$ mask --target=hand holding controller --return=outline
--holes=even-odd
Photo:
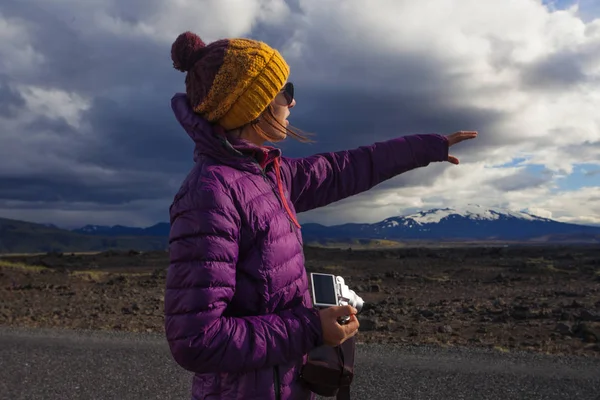
[[[364,302],[353,290],[349,289],[342,277],[329,274],[311,273],[312,291],[314,306],[322,310],[319,311],[322,327],[324,342],[329,345],[336,346],[353,336],[358,332],[359,324],[356,315],[362,309]]]
[[[353,307],[349,305],[344,306],[334,306],[322,309],[319,312],[322,328],[324,344],[331,346],[337,346],[341,344],[349,338],[357,334],[359,327],[359,323],[356,317],[357,310]],[[339,320],[343,320],[348,321],[343,323]]]

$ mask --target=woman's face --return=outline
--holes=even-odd
[[[265,116],[259,120],[260,128],[272,138],[272,141],[279,141],[285,139],[287,136],[286,128],[289,124],[288,118],[290,114],[290,109],[296,105],[293,86],[291,83],[287,83],[277,95],[271,104],[271,116],[268,109],[264,112]]]

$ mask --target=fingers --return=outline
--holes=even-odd
[[[466,140],[468,140],[478,137],[478,131],[459,131],[454,133],[447,136],[448,144],[449,147]],[[449,155],[447,161],[455,165],[459,165],[459,158]]]
[[[458,165],[459,163],[459,159],[453,156],[448,156],[448,162],[452,163],[453,164]]]
[[[341,344],[345,342],[347,340],[353,337],[358,334],[358,329],[357,329],[346,335],[345,336],[340,342],[339,344]]]
[[[357,310],[353,307],[349,305],[345,305],[347,306],[342,306],[332,307],[332,313],[336,318],[346,316],[353,315],[357,313]]]
[[[358,320],[355,315],[351,315],[350,320],[348,323],[342,326],[343,329],[346,337],[353,336],[358,330],[360,325]]]
[[[359,327],[359,323],[355,315],[350,315],[350,321],[344,325],[340,325],[341,334],[338,341],[335,345],[340,345],[348,339],[354,336],[358,333]]]
[[[341,306],[329,307],[320,311],[324,340],[325,343],[332,346],[336,346],[342,343],[349,338],[357,334],[360,325],[356,316],[357,310],[348,304],[347,306]],[[340,324],[339,319],[346,316],[350,317],[347,323]]]
[[[473,138],[477,136],[479,132],[475,131],[459,131],[454,133],[455,137],[461,138],[464,140]]]
[[[478,131],[459,131],[454,133],[447,136],[449,146],[452,146],[465,140],[475,139],[478,135]]]

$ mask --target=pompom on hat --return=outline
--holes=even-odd
[[[288,78],[290,69],[280,53],[263,42],[247,39],[223,39],[206,45],[201,38],[191,32],[185,32],[178,36],[171,48],[171,56],[174,68],[187,73],[185,81],[187,96],[194,111],[212,123],[217,123],[227,130],[238,128],[249,123],[259,117],[281,90]]]

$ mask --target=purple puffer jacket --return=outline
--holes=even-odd
[[[170,260],[165,291],[165,323],[166,335],[174,360],[185,369],[194,372],[192,399],[297,400],[315,399],[314,395],[298,381],[299,370],[311,349],[323,343],[319,314],[312,306],[304,263],[302,237],[294,213],[321,207],[364,191],[400,173],[438,161],[448,160],[448,143],[446,138],[436,134],[407,136],[348,151],[321,154],[305,158],[284,158],[277,149],[258,147],[241,141],[225,140],[224,134],[192,111],[184,94],[176,94],[171,101],[177,119],[196,144],[194,154],[195,164],[176,195],[170,210]]]

